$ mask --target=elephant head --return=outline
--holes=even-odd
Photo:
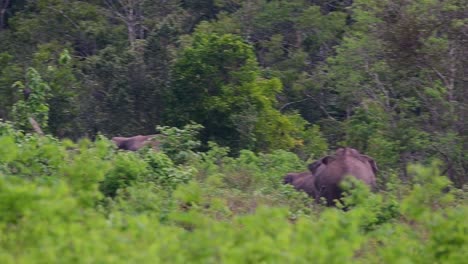
[[[113,137],[111,140],[117,145],[118,149],[133,151],[136,151],[146,146],[152,146],[153,149],[158,150],[160,146],[160,141],[155,138],[159,136],[160,135],[136,135],[138,136],[128,137]]]
[[[335,199],[339,199],[341,197],[342,193],[340,186],[341,181],[347,176],[351,176],[363,182],[372,188],[375,188],[376,182],[376,174],[378,170],[376,162],[371,157],[361,154],[356,149],[345,147],[347,148],[339,148],[333,155],[324,157],[308,165],[310,171],[315,177],[315,185],[317,192],[317,197],[324,197],[327,201],[327,205],[333,205]]]
[[[308,171],[304,171],[306,172],[294,173],[289,173],[284,176],[283,181],[284,184],[289,184],[293,185],[296,190],[305,192],[310,196],[314,198],[315,198],[317,193],[316,190],[315,183],[315,179],[314,175],[310,172]]]

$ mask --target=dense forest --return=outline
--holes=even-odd
[[[0,0],[0,234],[0,263],[364,263],[463,263],[468,257],[468,4],[467,0],[289,0],[83,0]],[[307,171],[307,165],[342,146],[350,146],[373,158],[378,166],[376,193],[357,181],[344,186],[347,192],[340,204],[330,208],[315,202],[304,193],[282,183],[285,173]],[[137,152],[118,151],[111,137],[162,134],[160,151],[143,148]]]

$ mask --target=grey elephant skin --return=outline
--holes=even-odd
[[[136,151],[146,146],[151,146],[154,150],[159,150],[160,146],[160,141],[156,138],[161,135],[136,135],[138,136],[126,137],[113,137],[111,140],[117,145],[118,149],[126,150],[131,151]]]
[[[340,188],[340,184],[346,176],[351,176],[365,183],[373,189],[376,187],[376,174],[378,170],[376,162],[370,157],[362,154],[355,149],[347,147],[345,148],[340,148],[332,155],[324,157],[308,165],[309,170],[315,177],[314,181],[316,190],[316,197],[317,201],[321,197],[325,198],[328,206],[331,206],[335,204],[335,199],[341,198],[342,194],[342,189]]]
[[[310,196],[314,198],[316,197],[317,193],[315,185],[315,178],[313,174],[309,171],[304,171],[306,172],[290,173],[286,174],[283,179],[283,183],[293,185],[296,190],[305,192]]]

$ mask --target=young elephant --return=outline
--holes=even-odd
[[[136,135],[138,136],[128,137],[114,137],[111,139],[117,146],[120,149],[132,151],[136,151],[146,146],[152,146],[154,150],[158,150],[159,148],[160,142],[155,138],[159,135]]]
[[[315,177],[315,185],[317,193],[317,197],[325,197],[328,206],[334,205],[334,200],[341,198],[342,192],[340,185],[341,181],[347,176],[352,176],[368,185],[372,188],[375,188],[376,182],[377,165],[373,159],[368,156],[360,154],[356,149],[345,147],[347,148],[339,148],[334,155],[324,157],[308,166],[310,171]]]
[[[311,197],[316,198],[316,193],[317,195],[315,184],[315,179],[314,175],[310,172],[308,171],[304,171],[306,172],[294,173],[289,173],[284,176],[283,184],[289,184],[293,185],[296,190],[305,192]]]

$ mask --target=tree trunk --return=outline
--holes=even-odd
[[[4,29],[6,26],[6,11],[9,5],[10,1],[11,0],[0,0],[0,30]]]

